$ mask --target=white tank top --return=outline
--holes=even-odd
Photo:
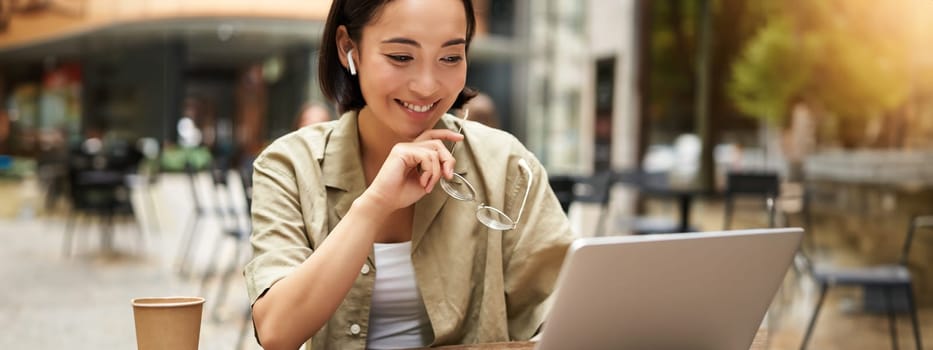
[[[376,275],[372,296],[367,341],[367,349],[397,349],[427,347],[433,340],[433,333],[415,277],[411,256],[411,241],[400,243],[374,243]]]

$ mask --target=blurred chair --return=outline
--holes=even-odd
[[[815,233],[816,227],[813,219],[814,213],[820,205],[826,204],[833,205],[842,205],[841,201],[846,199],[831,186],[826,186],[817,181],[806,179],[798,183],[791,182],[782,187],[782,191],[778,202],[785,221],[785,226],[794,225],[804,227],[807,232],[803,244],[807,249],[817,249],[815,242]],[[791,217],[797,216],[796,222],[792,222]]]
[[[230,169],[229,164],[220,159],[212,169],[212,176],[215,194],[218,205],[218,214],[222,216],[222,232],[215,243],[212,255],[208,261],[209,265],[202,281],[201,294],[207,295],[208,284],[217,272],[222,270],[217,288],[217,293],[214,299],[214,310],[212,317],[216,320],[221,319],[217,311],[224,302],[228,291],[231,277],[237,272],[237,268],[245,264],[240,260],[249,257],[249,239],[252,228],[251,219],[253,158],[248,157],[243,160],[238,168],[238,173],[241,187],[244,210],[237,209],[239,203],[234,199],[233,192],[229,185],[228,173]],[[249,334],[249,327],[252,323],[251,310],[251,305],[247,303],[244,308],[241,330],[235,349],[242,349]],[[234,252],[224,268],[219,258],[221,248],[225,240],[232,240]],[[226,198],[219,198],[222,192]]]
[[[112,249],[114,229],[113,220],[116,215],[131,217],[138,225],[131,199],[130,187],[127,183],[127,177],[137,171],[140,158],[131,151],[124,149],[123,144],[117,142],[105,149],[99,146],[99,141],[89,140],[69,153],[67,169],[68,197],[71,209],[67,219],[63,243],[65,256],[69,256],[73,248],[72,238],[77,225],[79,215],[97,217],[100,221],[102,248],[106,250]],[[143,246],[142,232],[140,228],[139,247]]]
[[[207,295],[208,285],[219,271],[223,269],[217,288],[217,295],[214,299],[215,310],[214,319],[220,319],[216,311],[225,300],[230,278],[240,264],[246,244],[250,235],[251,227],[249,215],[251,202],[251,167],[239,169],[239,176],[245,207],[240,207],[241,203],[236,200],[233,194],[233,190],[229,185],[229,162],[221,158],[216,158],[215,164],[212,168],[213,190],[221,225],[221,233],[213,245],[207,268],[203,277],[201,287],[201,295]],[[224,268],[220,260],[222,250],[226,240],[231,241],[234,247],[233,255]]]
[[[147,222],[152,226],[154,232],[160,232],[159,218],[157,212],[157,208],[153,189],[158,183],[161,176],[160,147],[158,141],[153,138],[143,138],[138,141],[136,146],[142,156],[142,164],[139,178],[136,184],[145,194],[145,199],[142,200],[145,207]]]
[[[802,244],[801,249],[812,251],[816,250],[815,239],[815,229],[812,223],[812,211],[814,200],[818,198],[822,201],[833,200],[832,198],[835,194],[830,191],[821,191],[829,193],[821,193],[815,189],[815,185],[805,180],[796,182],[785,182],[781,184],[780,193],[775,203],[777,215],[781,220],[777,225],[786,227],[797,226],[804,228],[806,232]],[[800,264],[795,261],[795,269],[800,270]]]
[[[780,183],[779,176],[773,172],[728,172],[726,182],[726,189],[724,195],[724,222],[723,227],[727,230],[731,228],[737,199],[750,197],[754,198],[758,198],[762,200],[768,217],[768,227],[776,227],[776,201],[780,193]]]
[[[246,202],[246,216],[249,222],[246,238],[247,244],[252,230],[251,221],[252,190],[253,186],[252,180],[253,170],[253,163],[254,157],[248,157],[241,163],[240,170],[240,176],[243,188],[243,192]],[[245,310],[244,318],[236,349],[243,349],[244,340],[249,336],[248,330],[252,323],[251,310],[251,305],[247,303]],[[227,278],[222,284],[223,287],[228,283],[230,274],[228,270]],[[237,261],[231,261],[231,266],[235,265]]]
[[[610,225],[611,231],[616,231],[621,228],[629,229],[636,234],[672,233],[679,232],[678,223],[668,218],[644,216],[638,216],[626,220],[606,222],[610,212],[610,203],[612,188],[617,183],[632,186],[638,190],[642,190],[658,181],[667,182],[667,173],[646,173],[639,171],[618,172],[608,171],[602,171],[589,176],[577,178],[573,184],[572,197],[572,202],[594,204],[599,206],[599,213],[595,225],[594,236],[603,236],[606,232],[606,226]],[[654,190],[660,186],[653,186]]]
[[[916,349],[923,349],[913,289],[912,276],[908,266],[909,254],[914,234],[917,229],[928,229],[933,228],[933,215],[915,216],[910,220],[903,248],[898,264],[894,265],[885,265],[854,268],[837,268],[821,266],[810,266],[811,272],[820,289],[820,295],[810,320],[800,349],[806,349],[827,292],[830,287],[839,286],[856,286],[864,288],[877,288],[883,291],[886,301],[893,350],[898,349],[897,334],[897,323],[894,305],[894,293],[902,293],[906,298],[907,307],[910,314],[915,341]]]
[[[594,236],[602,236],[605,231],[606,217],[609,211],[609,205],[610,193],[613,182],[613,176],[611,172],[607,171],[602,172],[598,172],[588,177],[581,178],[575,183],[572,191],[573,197],[573,202],[582,203],[594,204],[599,206],[599,215],[595,223]]]
[[[571,175],[549,175],[549,185],[556,196],[565,214],[569,213],[569,208],[574,199],[574,188],[578,181],[578,177]]]
[[[776,213],[781,220],[782,226],[791,226],[791,216],[795,216],[799,218],[799,226],[809,229],[809,215],[808,211],[810,203],[809,202],[808,188],[806,184],[802,182],[785,182],[780,185],[780,195],[776,198],[775,207]]]
[[[185,228],[181,235],[182,239],[182,245],[179,251],[177,261],[178,271],[181,276],[188,276],[188,263],[191,255],[196,246],[199,234],[198,227],[207,214],[207,210],[202,199],[199,194],[198,177],[198,172],[194,165],[189,161],[185,161],[184,166],[185,174],[188,179],[192,202],[194,207],[192,214],[187,221]]]

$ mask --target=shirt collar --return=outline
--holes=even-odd
[[[318,159],[322,167],[323,177],[326,186],[346,191],[361,190],[365,187],[363,168],[361,163],[357,115],[357,111],[348,111],[342,115],[328,137],[324,147],[324,151]]]

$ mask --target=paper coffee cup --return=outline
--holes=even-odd
[[[202,309],[205,299],[200,297],[150,297],[148,298],[137,298],[132,300],[134,314],[137,344],[138,350],[194,350],[198,349]]]

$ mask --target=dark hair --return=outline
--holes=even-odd
[[[350,110],[357,110],[366,105],[357,78],[349,74],[340,62],[340,53],[336,44],[337,28],[341,25],[345,26],[350,37],[355,42],[359,42],[361,37],[363,28],[374,18],[379,10],[392,0],[335,0],[332,4],[324,29],[319,56],[318,74],[321,88],[325,96],[336,103],[340,113]],[[475,19],[472,0],[463,0],[467,23],[466,44],[468,50],[475,30]],[[472,88],[464,87],[451,108],[460,108],[464,103],[477,94]]]

